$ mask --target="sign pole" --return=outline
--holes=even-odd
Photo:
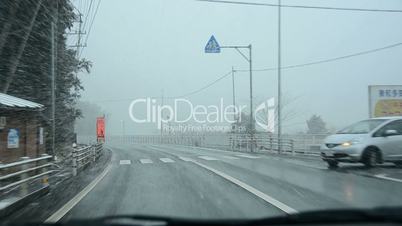
[[[252,152],[254,149],[254,124],[253,103],[253,95],[252,74],[252,46],[251,44],[247,46],[220,46],[213,35],[212,35],[205,47],[205,53],[220,53],[221,49],[224,48],[231,48],[237,50],[239,54],[243,56],[249,64],[250,80],[250,133],[250,137],[251,143],[250,148]],[[250,50],[249,51],[249,55],[248,57],[239,50],[241,48]],[[233,84],[233,91],[234,89],[234,82]],[[232,74],[233,72],[233,67],[232,69]]]

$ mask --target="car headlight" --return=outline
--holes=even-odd
[[[352,144],[352,142],[345,142],[341,144],[341,145],[345,147],[353,145]]]
[[[360,143],[362,139],[358,138],[360,139],[354,139],[350,141],[344,142],[341,144],[342,146],[347,147],[355,144],[359,144]]]

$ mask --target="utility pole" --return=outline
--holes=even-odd
[[[52,136],[52,153],[54,157],[55,158],[56,158],[55,141],[55,92],[55,23],[53,20],[51,23],[51,103],[52,101],[51,108],[51,116]]]
[[[277,113],[278,119],[278,152],[281,153],[282,146],[281,139],[282,128],[281,121],[281,107],[282,109],[281,102],[282,95],[281,92],[281,0],[278,0],[278,102],[278,115]]]
[[[122,135],[122,139],[124,142],[125,132],[125,121],[123,120],[121,120]]]
[[[52,153],[54,157],[55,160],[57,160],[57,154],[55,145],[56,141],[56,92],[55,94],[56,88],[56,75],[57,53],[57,37],[58,31],[57,33],[58,15],[58,3],[56,0],[54,14],[54,18],[51,23],[51,103],[52,101],[51,110],[51,116],[52,138]]]
[[[75,45],[71,45],[68,47],[75,48],[76,48],[76,57],[79,58],[80,56],[80,48],[85,47],[86,47],[86,44],[82,44],[81,42],[82,38],[82,35],[86,35],[86,32],[82,31],[82,23],[83,25],[82,17],[82,13],[80,12],[78,12],[79,17],[78,20],[78,31],[76,31],[68,33],[66,34],[73,35],[77,35],[77,43]]]
[[[249,62],[250,80],[250,131],[250,138],[251,142],[250,149],[252,153],[254,149],[254,123],[253,104],[253,91],[252,72],[252,46],[250,43],[249,48]]]
[[[236,109],[235,91],[235,81],[234,77],[235,73],[234,67],[232,65],[232,88],[233,98],[232,96],[233,102],[233,107],[234,117],[234,121],[237,122]]]
[[[79,56],[79,49],[81,46],[81,38],[82,30],[81,32],[82,26],[82,15],[83,14],[79,13],[79,30],[77,34],[78,36],[77,44],[77,48],[76,55]]]
[[[163,128],[164,130],[163,125],[164,127],[163,121],[164,117],[163,119],[163,110],[162,110],[160,114],[161,114],[161,120],[160,118],[161,123],[160,128],[161,128],[160,135],[161,144],[163,140]],[[164,91],[162,88],[161,104],[162,104],[161,108],[163,109],[164,104]]]
[[[254,137],[255,133],[254,128],[254,123],[253,104],[253,89],[252,70],[253,72],[252,65],[252,46],[251,44],[247,46],[220,46],[220,49],[227,48],[232,48],[236,50],[242,57],[246,59],[246,60],[249,64],[250,87],[250,126],[249,124],[250,130],[250,140],[251,142],[250,149],[252,153],[254,150]],[[248,57],[241,51],[238,49],[248,49],[249,51],[249,55]]]

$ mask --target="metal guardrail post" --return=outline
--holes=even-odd
[[[292,154],[293,155],[295,155],[294,144],[294,140],[291,139],[290,142],[290,146]]]
[[[49,185],[48,175],[44,175],[42,178],[42,184],[46,186]],[[41,169],[41,173],[45,174],[47,171],[46,167],[44,167]],[[41,161],[43,165],[49,162],[49,159],[45,159]],[[45,157],[49,155],[46,154],[41,154],[41,157]]]
[[[75,149],[74,149],[72,153],[72,164],[73,176],[76,176],[77,174],[77,155],[76,157],[77,153]]]
[[[28,184],[29,183],[25,182],[21,184],[20,189],[20,195],[22,196],[26,196],[28,193]],[[20,180],[24,180],[24,179],[28,178],[28,173],[22,173],[20,176]],[[28,164],[25,164],[21,165],[21,170],[27,170],[29,168]],[[30,158],[28,157],[21,157],[21,159],[22,161],[27,160]]]
[[[92,161],[93,163],[96,162],[97,150],[97,148],[98,144],[95,145],[91,147],[92,151],[93,152],[91,152],[93,156],[92,157]]]
[[[271,150],[272,152],[273,146],[273,140],[272,136],[269,138],[270,146],[269,150]]]

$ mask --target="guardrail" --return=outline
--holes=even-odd
[[[10,190],[19,186],[21,195],[28,195],[28,183],[38,178],[42,178],[42,183],[48,184],[48,175],[56,171],[57,170],[49,170],[49,167],[53,164],[49,162],[54,157],[46,154],[44,154],[37,158],[22,157],[20,161],[15,162],[7,164],[1,164],[0,167],[1,176],[0,177],[0,193],[2,194],[9,190]]]
[[[314,134],[292,135],[284,135],[279,141],[276,135],[264,133],[256,133],[252,141],[249,134],[223,133],[218,134],[191,135],[179,134],[166,134],[162,136],[158,135],[133,135],[111,137],[106,141],[110,143],[127,144],[171,144],[202,147],[215,148],[227,150],[250,151],[253,145],[253,150],[260,151],[275,152],[277,153],[279,149],[282,154],[298,154],[314,156],[320,156],[320,145],[328,134]]]
[[[294,140],[290,139],[279,139],[276,137],[256,136],[252,138],[247,134],[231,134],[228,139],[229,139],[230,149],[233,150],[243,151],[260,150],[278,151],[281,150],[281,152],[288,152],[295,153],[294,144]]]
[[[79,148],[74,148],[73,152],[72,153],[72,160],[73,176],[75,176],[79,173],[77,172],[82,169],[87,165],[94,162],[99,158],[102,153],[103,149],[103,145],[102,143],[98,143],[93,145]]]

